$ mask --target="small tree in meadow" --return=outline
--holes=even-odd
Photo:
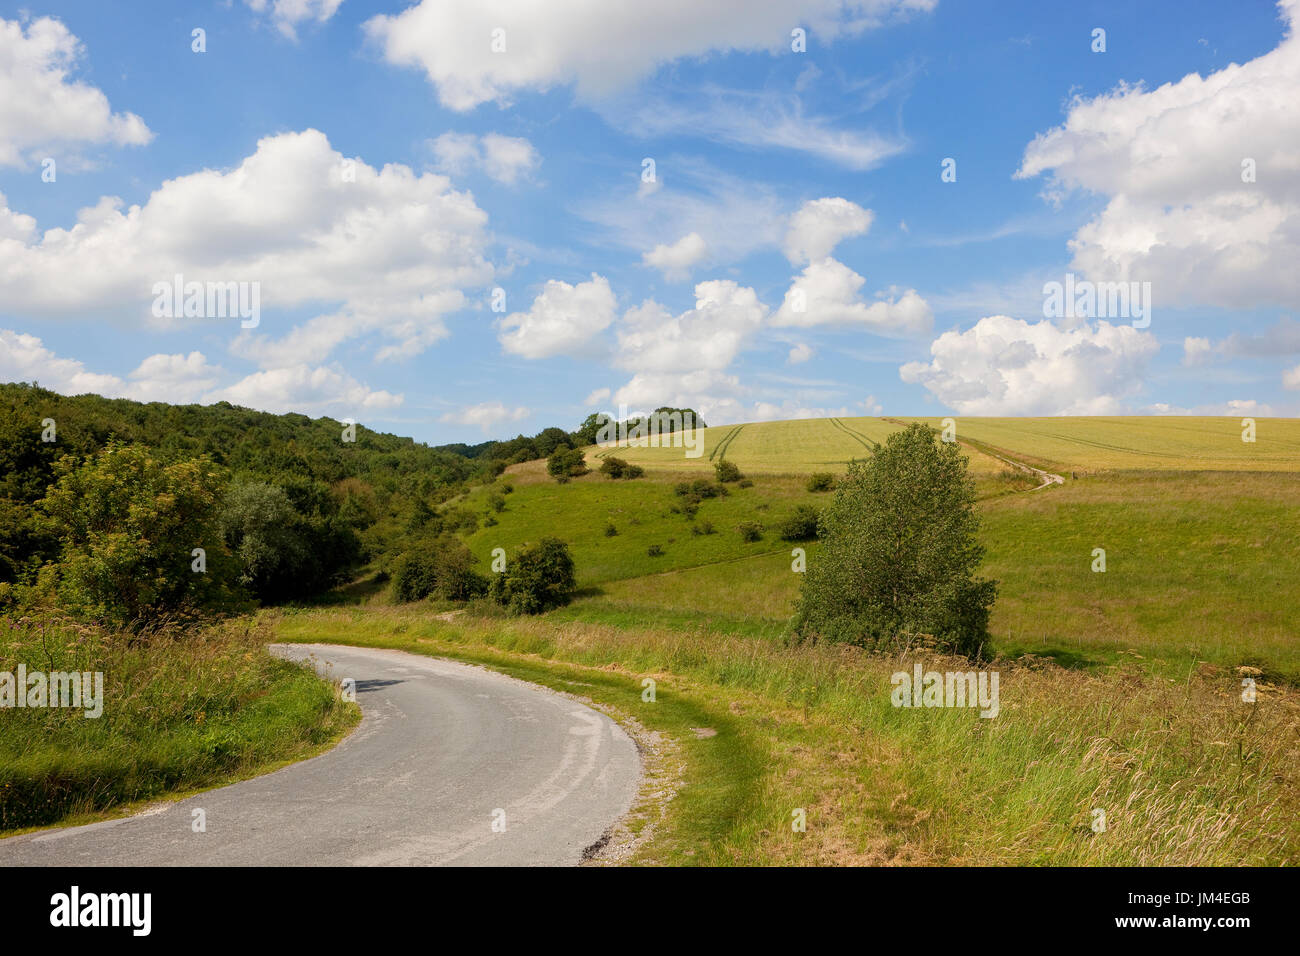
[[[778,529],[781,539],[789,541],[809,540],[816,537],[818,526],[818,512],[812,505],[802,504],[780,522]]]
[[[572,449],[565,445],[559,445],[550,456],[548,460],[548,473],[558,481],[566,481],[570,478],[584,475],[589,471],[586,466],[584,453],[579,449]]]
[[[808,491],[813,493],[830,491],[834,489],[835,483],[834,475],[830,473],[822,473],[814,473],[810,476],[806,486]]]
[[[853,462],[819,521],[823,548],[804,576],[796,628],[804,636],[892,651],[919,633],[933,636],[946,649],[973,656],[987,643],[989,614],[996,595],[996,582],[975,576],[985,551],[976,538],[978,528],[974,484],[956,444],[939,442],[928,427],[918,423],[892,434],[867,462]]]

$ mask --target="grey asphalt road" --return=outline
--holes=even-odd
[[[353,678],[364,719],[354,733],[331,751],[267,775],[155,807],[135,816],[84,826],[50,830],[0,840],[0,866],[62,865],[573,865],[629,809],[638,788],[642,769],[634,742],[608,717],[551,691],[483,669],[392,650],[322,645],[273,645],[273,652],[291,659],[307,661],[336,680]],[[204,811],[205,832],[195,832],[196,809]]]

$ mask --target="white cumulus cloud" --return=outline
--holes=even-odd
[[[593,273],[591,280],[574,285],[558,280],[549,280],[528,311],[509,314],[499,324],[499,341],[507,352],[531,359],[540,359],[562,354],[589,355],[600,350],[599,335],[614,321],[616,300],[607,279]]]
[[[126,396],[142,401],[153,401],[181,404],[196,402],[205,393],[216,387],[224,375],[224,369],[210,364],[201,352],[192,351],[187,354],[156,354],[147,358],[128,376],[129,380],[123,391]]]
[[[59,357],[36,336],[0,328],[0,381],[13,382],[36,382],[45,387],[58,392],[71,395],[93,393],[111,396],[119,396],[125,384],[116,376],[89,372],[80,360]]]
[[[486,432],[494,425],[508,421],[519,421],[528,417],[532,412],[523,406],[510,408],[498,401],[494,402],[486,402],[464,407],[442,415],[439,420],[445,423],[478,426]]]
[[[1106,208],[1078,232],[1071,243],[1074,267],[1095,280],[1127,279],[1151,282],[1156,300],[1172,305],[1203,304],[1235,308],[1300,303],[1300,195],[1300,108],[1300,40],[1295,29],[1300,0],[1282,0],[1278,5],[1287,24],[1286,35],[1274,50],[1241,64],[1231,64],[1206,76],[1193,73],[1152,90],[1129,84],[1091,99],[1075,98],[1063,125],[1038,135],[1026,148],[1017,178],[1049,174],[1048,193],[1058,196],[1076,188],[1108,198]]]
[[[799,343],[790,349],[787,359],[788,364],[800,364],[809,360],[813,357],[814,351],[810,346],[805,343]]]
[[[706,257],[708,249],[706,242],[697,232],[691,232],[672,244],[659,244],[642,256],[644,264],[660,270],[668,281],[682,280],[688,278],[692,268]]]
[[[246,5],[256,12],[269,15],[272,22],[281,33],[291,39],[296,39],[298,25],[307,22],[324,23],[334,15],[344,0],[245,0]]]
[[[125,378],[88,370],[82,361],[58,356],[36,336],[0,328],[0,381],[29,381],[66,395],[92,393],[108,397],[181,404],[223,401],[271,412],[356,414],[396,407],[402,403],[403,396],[367,387],[337,367],[313,367],[301,364],[256,372],[227,386],[217,387],[227,376],[223,369],[210,363],[201,352],[150,355]]]
[[[165,181],[144,204],[127,207],[111,196],[79,212],[75,227],[38,232],[3,204],[0,225],[0,298],[14,314],[83,316],[90,312],[150,324],[155,282],[171,283],[177,274],[187,282],[255,282],[262,310],[328,304],[332,313],[295,328],[282,342],[294,346],[310,339],[313,361],[344,340],[377,331],[389,342],[378,354],[382,359],[417,353],[447,334],[441,316],[464,306],[466,288],[483,288],[495,272],[487,257],[487,215],[468,194],[452,190],[448,178],[394,164],[377,169],[335,152],[322,132],[308,130],[263,138],[254,153],[230,171],[206,170]],[[266,333],[276,326],[264,316],[259,331],[242,335],[241,353],[262,362],[257,353],[277,349]],[[282,347],[296,363],[304,357]],[[167,319],[173,325],[202,319]]]
[[[329,414],[339,416],[394,408],[402,404],[403,397],[384,390],[371,389],[337,366],[312,366],[301,364],[256,372],[227,387],[208,394],[204,399],[209,402],[222,401],[275,413]]]
[[[800,25],[825,41],[855,35],[900,13],[931,9],[937,0],[713,0],[705,5],[691,0],[664,0],[651,4],[559,0],[522,4],[512,0],[425,0],[397,14],[376,16],[366,23],[366,30],[390,63],[423,69],[446,107],[465,111],[489,100],[506,101],[516,90],[542,90],[572,82],[582,99],[602,98],[652,72],[663,63],[713,52],[789,49],[791,29]],[[493,43],[495,30],[499,31],[496,52]]]
[[[493,133],[478,137],[473,134],[447,132],[429,142],[439,170],[455,176],[462,176],[475,169],[480,169],[492,179],[503,184],[512,185],[530,177],[540,165],[541,159],[533,144],[527,138],[506,136]]]
[[[638,371],[677,372],[708,369],[721,370],[729,366],[744,345],[762,326],[768,311],[752,288],[740,286],[732,280],[711,280],[696,284],[696,307],[676,316],[657,302],[649,300],[625,313],[617,331],[618,349],[615,361],[621,367]]]
[[[43,17],[27,23],[0,19],[0,166],[22,166],[43,158],[41,151],[84,144],[145,145],[154,137],[142,119],[133,113],[114,113],[104,92],[71,76],[85,52],[83,44],[59,20]]]
[[[785,254],[792,264],[806,264],[829,257],[837,244],[845,238],[865,234],[871,226],[874,216],[872,212],[846,199],[835,197],[818,199],[804,203],[791,217],[783,246]]]
[[[1003,416],[1030,415],[1107,415],[1123,413],[1127,400],[1141,391],[1146,365],[1159,349],[1155,336],[1127,325],[1112,325],[1104,321],[1065,330],[1046,320],[1033,323],[1003,315],[984,317],[966,332],[947,331],[932,342],[930,363],[910,362],[900,368],[902,381],[922,385],[940,401],[964,415]]]
[[[807,328],[822,326],[858,326],[881,335],[904,336],[927,333],[933,324],[933,314],[929,305],[915,290],[909,289],[891,299],[882,298],[869,303],[860,297],[866,279],[832,257],[810,263],[793,281],[772,321],[772,325]]]

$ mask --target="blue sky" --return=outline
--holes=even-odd
[[[117,4],[66,1],[0,5],[0,213],[0,379],[158,401],[217,401],[348,418],[430,442],[473,441],[579,422],[589,411],[694,404],[710,422],[853,414],[1297,414],[1300,409],[1300,157],[1300,47],[1289,35],[1296,2],[978,3],[949,0],[726,0],[645,5],[493,0],[246,0]],[[258,326],[227,316],[156,316],[154,283],[183,280],[258,288]],[[1127,312],[1045,318],[1043,285],[1122,282],[1150,298],[1147,322]],[[792,50],[793,29],[806,30],[806,51]]]

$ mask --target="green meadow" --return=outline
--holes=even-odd
[[[1300,681],[1300,654],[1293,584],[1300,571],[1300,429],[1294,421],[1259,420],[1260,470],[1245,470],[1256,447],[1241,441],[1240,422],[1233,419],[1170,419],[1030,419],[1018,433],[1012,421],[961,419],[956,423],[960,442],[981,435],[1005,457],[1061,467],[1067,482],[1042,489],[976,449],[968,448],[981,500],[986,573],[1001,583],[991,625],[995,652],[1009,656],[1032,654],[1072,667],[1105,668],[1127,658],[1144,659],[1173,673],[1204,663],[1223,669],[1251,665],[1290,685]],[[794,610],[800,582],[792,549],[803,548],[808,562],[817,560],[817,543],[782,541],[777,532],[781,519],[801,504],[820,505],[830,495],[806,491],[807,473],[817,470],[842,471],[855,454],[847,434],[827,420],[746,424],[726,453],[754,483],[703,501],[693,515],[684,513],[673,487],[688,474],[651,465],[644,479],[613,481],[595,472],[561,485],[549,479],[539,462],[515,466],[494,487],[475,490],[461,503],[477,509],[495,487],[511,484],[506,509],[465,540],[487,568],[496,547],[507,551],[551,533],[571,543],[582,591],[575,604],[557,614],[594,621],[677,624],[741,633],[780,635]],[[864,436],[883,436],[896,425],[873,419],[844,419]],[[619,457],[651,463],[682,449],[618,449]],[[1090,444],[1099,435],[1143,465],[1134,469],[1114,468],[1121,455]],[[1195,469],[1205,455],[1224,462],[1236,454],[1234,470]],[[745,542],[736,528],[749,521],[763,525],[761,540]],[[1183,440],[1190,449],[1186,462],[1165,456]],[[593,468],[611,450],[588,449]],[[1105,571],[1094,570],[1096,548],[1105,551]],[[1065,446],[1084,450],[1065,458]]]

